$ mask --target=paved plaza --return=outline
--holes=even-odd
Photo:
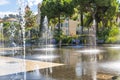
[[[45,62],[33,60],[29,60],[14,58],[10,57],[6,57],[0,56],[0,76],[5,76],[6,75],[18,73],[23,72],[31,71],[39,69],[43,69],[53,67],[65,65],[63,64],[49,62]]]

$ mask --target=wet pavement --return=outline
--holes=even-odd
[[[56,48],[53,50],[48,51],[44,50],[38,50],[38,47],[37,50],[33,48],[33,50],[27,50],[26,53],[26,59],[41,61],[46,62],[51,62],[56,63],[65,64],[65,65],[54,67],[48,67],[50,68],[32,70],[27,72],[22,72],[9,75],[1,76],[0,75],[0,80],[37,80],[112,80],[112,77],[115,76],[119,76],[120,72],[120,53],[120,49],[118,45],[116,49],[115,47],[117,46],[113,46],[107,47],[100,46],[95,48],[95,51],[91,47],[82,47],[72,48],[72,47]],[[14,55],[9,55],[9,57],[22,58],[22,56],[19,51],[19,53]],[[86,49],[91,51],[86,52]],[[96,51],[97,49],[97,52],[95,52]],[[31,66],[33,66],[32,64]]]

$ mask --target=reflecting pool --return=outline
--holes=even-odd
[[[0,80],[24,80],[24,75],[26,78],[26,80],[111,80],[113,76],[119,76],[120,72],[120,50],[113,47],[114,46],[110,47],[102,46],[97,47],[94,49],[87,46],[85,46],[83,47],[75,48],[73,47],[55,48],[51,50],[50,48],[47,50],[37,48],[33,48],[32,50],[28,48],[26,50],[26,57],[25,61],[27,66],[32,68],[29,70],[25,70],[17,72],[14,72],[10,74],[4,75],[0,75]],[[3,65],[8,65],[5,67],[11,67],[7,64],[12,64],[13,67],[13,71],[18,66],[20,66],[20,64],[18,65],[14,65],[21,61],[22,59],[22,55],[20,54],[21,50],[17,50],[17,53],[14,54],[14,57],[12,54],[2,55],[2,57],[9,58],[10,60],[14,58],[16,59],[13,61],[8,62],[6,61],[8,63],[1,63],[0,68],[1,69],[3,69],[4,66]],[[48,63],[47,67],[42,68],[38,68],[46,65],[45,63],[41,64],[38,66],[39,62],[46,62]],[[33,66],[35,66],[35,65],[39,67],[34,69],[33,70]],[[38,63],[30,63],[33,62],[35,62],[38,61]],[[55,63],[55,67],[53,64],[50,63]],[[0,52],[4,52],[1,50],[0,48]],[[9,72],[12,71],[12,70],[8,70]],[[1,62],[2,62],[2,60],[1,58]],[[6,50],[5,48],[4,50]],[[28,61],[32,61],[30,62]],[[10,49],[9,50],[10,52]],[[21,60],[18,60],[19,59]],[[4,62],[4,59],[3,61]]]

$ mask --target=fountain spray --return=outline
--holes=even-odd
[[[26,71],[25,73],[26,65],[25,60],[26,54],[25,49],[26,51],[25,46],[25,21],[24,17],[25,13],[25,9],[26,3],[25,5],[25,0],[18,0],[19,8],[19,16],[20,16],[19,20],[21,31],[22,38],[22,42],[23,54],[24,64],[23,62],[24,72],[24,80],[26,80]]]

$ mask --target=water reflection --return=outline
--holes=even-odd
[[[47,54],[49,55],[40,55],[35,58],[42,60],[52,61],[57,58],[59,57],[59,56],[51,54]]]
[[[83,78],[82,76],[83,80],[86,78],[87,75],[90,79],[91,80],[96,80],[97,79],[96,75],[97,77],[97,65],[96,67],[97,59],[96,54],[92,54],[92,53],[88,55],[82,54],[81,55],[82,70],[82,74]],[[85,76],[85,77],[84,78],[84,76]]]
[[[118,74],[120,69],[119,67],[120,63],[119,64],[120,59],[120,55],[119,50],[116,50],[103,47],[99,49],[103,51],[100,51],[100,52],[96,54],[90,53],[81,53],[75,52],[79,49],[70,48],[71,49],[67,48],[65,49],[59,48],[60,49],[56,48],[55,50],[51,51],[47,51],[47,57],[46,55],[45,57],[46,51],[42,50],[34,50],[32,54],[30,56],[28,51],[27,55],[26,53],[26,58],[40,61],[44,61],[60,63],[66,64],[65,65],[57,67],[52,67],[54,68],[49,67],[45,69],[39,70],[39,69],[29,72],[26,73],[26,78],[29,80],[29,79],[48,80],[106,80],[111,79],[112,76]],[[17,75],[20,78],[20,75],[22,78],[23,74],[21,73],[17,73]],[[3,79],[3,77],[0,77],[1,80],[6,80],[8,79]],[[15,55],[15,57],[19,57],[19,55]],[[14,77],[16,76],[16,75],[12,74],[14,75],[10,75]],[[111,75],[109,76],[109,73],[113,75]],[[79,50],[83,50],[84,49],[80,49]],[[11,76],[7,76],[5,77],[9,77]],[[101,77],[101,76],[105,76],[105,77]],[[107,75],[108,77],[106,77]]]
[[[77,51],[76,52],[87,54],[100,54],[98,53],[102,52],[102,50],[96,49],[86,49]]]
[[[32,50],[36,51],[54,51],[56,49],[54,48],[36,48]]]
[[[107,48],[111,48],[112,50],[112,48],[115,49],[120,49],[120,45],[112,45],[109,47]]]
[[[109,73],[120,74],[120,61],[116,61],[114,62],[107,62],[99,64],[99,67],[103,69],[104,70]]]

